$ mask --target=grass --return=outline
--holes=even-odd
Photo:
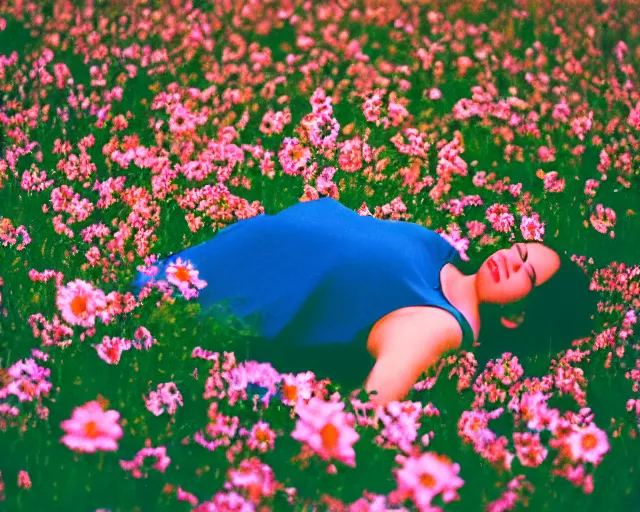
[[[303,444],[290,436],[298,420],[293,407],[274,399],[268,407],[255,407],[250,398],[231,405],[227,399],[202,398],[213,363],[191,357],[194,347],[244,354],[244,338],[211,319],[202,321],[197,302],[179,298],[159,305],[158,291],[109,324],[98,322],[95,335],[75,325],[69,347],[42,346],[28,320],[39,313],[49,322],[58,314],[56,282],[32,282],[29,270],[63,272],[63,285],[78,278],[106,292],[127,293],[142,257],[153,253],[163,257],[208,239],[222,226],[235,222],[243,206],[229,207],[230,199],[257,201],[270,214],[298,202],[305,192],[302,176],[285,174],[278,155],[285,137],[300,137],[301,120],[313,110],[309,99],[318,86],[332,93],[327,78],[343,89],[332,115],[341,125],[338,143],[360,136],[378,153],[356,173],[342,171],[338,150],[327,156],[307,142],[320,169],[333,165],[342,203],[356,211],[365,202],[371,211],[401,197],[412,220],[437,228],[456,222],[467,237],[466,221],[480,221],[501,240],[494,246],[472,241],[469,256],[482,259],[508,241],[508,234],[496,232],[484,213],[494,203],[506,204],[519,222],[523,200],[472,184],[473,175],[481,169],[523,186],[550,237],[557,233],[575,253],[594,258],[594,268],[606,269],[619,262],[636,266],[640,236],[637,133],[625,122],[635,101],[630,93],[611,94],[613,79],[623,84],[626,79],[612,54],[620,39],[634,49],[636,15],[597,3],[583,8],[530,2],[530,18],[514,20],[509,7],[485,2],[478,6],[446,3],[421,9],[415,37],[386,23],[339,18],[337,34],[344,29],[371,60],[363,64],[321,40],[326,25],[317,9],[311,32],[321,52],[304,52],[295,46],[302,26],[269,14],[273,28],[267,36],[232,28],[232,15],[213,36],[217,43],[211,53],[189,38],[190,27],[174,24],[179,37],[166,35],[166,15],[193,24],[202,9],[211,24],[217,10],[207,2],[179,11],[164,1],[147,3],[160,17],[143,31],[117,19],[122,14],[142,16],[145,5],[97,2],[91,21],[107,46],[166,48],[176,69],[152,73],[141,57],[90,56],[73,17],[54,28],[54,2],[47,1],[21,21],[13,4],[0,8],[7,25],[0,35],[0,56],[18,52],[19,62],[0,78],[0,164],[25,143],[17,129],[43,153],[41,161],[34,151],[19,157],[15,173],[0,166],[0,220],[9,219],[13,228],[24,225],[32,240],[22,251],[11,241],[0,249],[1,302],[0,307],[0,366],[4,371],[39,348],[47,353],[52,388],[39,405],[48,409],[46,418],[38,417],[35,401],[4,400],[21,411],[15,419],[0,416],[1,509],[13,510],[190,510],[189,503],[177,499],[178,486],[198,497],[201,505],[225,494],[223,483],[232,481],[229,471],[253,457],[268,465],[281,485],[298,489],[292,505],[282,489],[252,501],[250,491],[235,482],[232,488],[257,510],[326,510],[319,503],[328,496],[342,501],[333,508],[342,511],[369,491],[386,497],[397,488],[397,442],[381,449],[376,428],[359,426],[355,469],[340,461],[300,456]],[[440,494],[432,502],[446,510],[485,510],[506,491],[508,481],[522,474],[536,491],[516,506],[539,510],[625,510],[636,504],[639,466],[636,416],[626,410],[627,399],[637,398],[632,372],[639,359],[633,335],[570,365],[581,371],[594,424],[606,433],[610,447],[599,465],[583,464],[595,480],[592,494],[553,472],[557,465],[548,430],[542,433],[542,444],[551,453],[541,465],[526,468],[516,456],[509,472],[460,437],[457,424],[479,394],[469,386],[458,389],[458,378],[448,373],[462,364],[458,356],[447,362],[434,388],[412,392],[410,399],[437,407],[440,416],[421,415],[414,444],[423,452],[444,454],[460,466],[459,499],[444,504]],[[276,176],[271,180],[260,171],[260,159],[245,153],[245,161],[234,165],[218,208],[230,218],[179,207],[178,197],[189,189],[218,184],[215,171],[204,180],[190,181],[180,174],[170,181],[177,187],[163,198],[152,190],[161,169],[130,163],[128,167],[110,159],[103,149],[114,141],[123,153],[127,137],[138,136],[139,145],[166,156],[168,169],[207,156],[207,142],[218,140],[221,125],[234,126],[239,135],[234,145],[252,144],[271,152]],[[90,134],[96,140],[85,152],[96,168],[88,183],[125,176],[125,191],[132,195],[144,189],[159,214],[138,225],[146,206],[118,193],[109,208],[94,208],[87,219],[70,225],[74,236],[56,234],[51,191],[64,184],[96,207],[100,192],[68,177],[58,165],[66,156],[53,153],[55,140],[68,141],[77,156],[79,142]],[[576,91],[571,113],[594,111],[594,125],[583,142],[547,113],[537,123],[542,137],[511,131],[512,141],[504,138],[508,123],[495,116],[456,119],[452,112],[461,99],[471,99],[473,86],[495,84],[499,98],[517,96],[530,104],[521,114],[538,112]],[[514,74],[496,64],[508,55],[525,63],[527,47],[540,40],[549,62],[539,71],[551,76],[569,61],[553,25],[564,26],[577,59],[586,54],[589,41],[572,33],[570,13],[596,29],[593,45],[603,52],[582,64],[591,77],[601,74],[608,82],[598,90],[583,87],[587,75],[573,74],[565,81],[553,77],[553,85],[568,88],[562,96],[526,81],[524,70]],[[430,9],[444,13],[444,21],[486,24],[495,32],[513,34],[495,46],[487,33],[477,37],[491,45],[496,61],[473,58],[474,37],[466,36],[464,54],[471,56],[475,66],[462,77],[457,70],[458,54],[447,40],[433,59],[443,61],[444,75],[437,77],[432,66],[425,70],[413,52],[428,45],[421,38],[439,39],[424,22]],[[124,434],[115,453],[77,454],[61,443],[61,422],[71,417],[74,409],[94,399],[119,412]],[[417,164],[423,176],[437,177],[439,142],[450,143],[458,132],[469,175],[452,175],[451,188],[442,201],[479,194],[485,205],[467,208],[461,218],[442,210],[429,195],[430,187],[411,195],[398,170]],[[247,430],[263,419],[277,432],[275,448],[262,454],[250,449],[239,432],[227,437],[231,446],[241,440],[237,456],[226,446],[211,451],[194,442],[194,434],[215,423],[209,407],[217,402],[220,415],[235,417]],[[149,107],[160,92],[179,90],[182,104],[193,112],[205,107],[211,109],[234,88],[252,90],[250,99],[206,114],[207,122],[183,139],[168,128],[170,113]],[[388,129],[364,118],[361,96],[375,75],[388,78],[381,116],[387,115],[391,93],[408,100],[409,117]],[[149,351],[126,350],[117,366],[104,363],[93,348],[105,336],[132,339],[139,326],[147,327],[157,342]],[[120,467],[119,460],[131,460],[148,439],[153,446],[166,446],[171,462],[164,474],[150,469],[148,478],[135,479]],[[58,33],[62,42],[44,68],[54,77],[54,64],[65,63],[76,85],[41,84],[27,73],[48,44],[44,34]],[[185,402],[174,416],[150,414],[142,397],[162,382],[175,382]],[[271,63],[252,71],[249,51],[235,64],[248,66],[243,73],[224,62],[225,49],[233,51],[232,32],[271,51]],[[606,145],[615,156],[629,149],[632,172],[611,169],[592,200],[584,193],[585,181],[598,178],[599,154]],[[425,158],[407,155],[394,146],[392,136],[417,127],[431,145]],[[71,105],[69,93],[80,94],[76,84],[83,84],[91,105],[112,107],[103,128],[95,125],[97,115]],[[508,439],[510,453],[515,453],[513,433],[529,430],[507,411],[487,427]],[[281,133],[265,134],[259,130],[264,112],[290,107],[292,118]],[[597,232],[590,219],[597,203],[616,210],[615,237]],[[55,182],[44,191],[27,191],[20,186],[22,173],[34,165]],[[548,405],[565,414],[581,410],[575,396],[554,388]],[[188,99],[188,88],[203,90],[214,84],[204,77],[216,67],[220,66],[216,94],[205,103]],[[567,182],[563,193],[549,193],[535,173],[557,171]],[[260,96],[265,82],[284,73],[276,65],[282,63],[287,80],[270,99]],[[81,230],[101,222],[111,230],[104,240],[83,241]],[[91,85],[90,67],[108,63],[105,86]],[[380,182],[369,179],[363,169],[389,157]],[[638,307],[638,291],[632,301],[613,291],[609,298],[624,311]],[[551,145],[557,150],[555,162],[542,163],[537,155],[541,145]],[[184,219],[187,212],[202,216],[205,227],[193,233]],[[347,411],[354,411],[346,389],[327,383],[328,392],[338,391]],[[88,267],[85,253],[94,245],[101,250],[101,263]],[[103,94],[120,83],[124,90],[123,101],[107,101]],[[123,225],[133,229],[119,252],[113,246]],[[18,117],[36,104],[40,110],[32,126]],[[508,142],[522,149],[523,159],[504,159]],[[600,318],[600,326],[620,325],[620,312]],[[20,470],[30,473],[31,489],[17,486]],[[444,94],[440,101],[430,100],[423,92],[435,86]],[[142,256],[133,241],[136,234],[150,242]],[[412,72],[387,71],[383,62],[408,66]],[[41,9],[46,23],[39,27],[26,27]],[[313,72],[303,68],[320,60],[323,51],[329,58]],[[251,188],[231,184],[234,177],[249,177]],[[564,21],[550,22],[549,14],[566,9]],[[286,71],[288,54],[299,54],[302,59]],[[419,446],[422,435],[435,432],[429,447]],[[521,397],[523,388],[503,385],[504,391]],[[117,130],[115,118],[126,115],[128,127]],[[540,363],[543,374],[555,375],[546,358]],[[618,116],[622,128],[611,131],[605,126]],[[137,77],[127,78],[127,64],[137,66]],[[63,121],[56,108],[69,108],[69,121]],[[570,153],[580,143],[586,147],[581,157]],[[151,117],[165,122],[158,130],[150,126]],[[251,117],[243,129],[238,122],[246,111]],[[628,189],[615,181],[620,175],[632,184]],[[637,58],[630,51],[626,61],[637,68]],[[490,404],[485,409],[507,408],[507,402]],[[602,8],[611,14],[611,22],[601,21]],[[409,498],[403,505],[412,511],[418,505]],[[295,14],[304,16],[304,7],[296,1]],[[412,84],[408,91],[401,89],[402,77]],[[102,15],[109,22],[101,29],[96,24]],[[517,221],[512,231],[522,240]],[[442,31],[455,32],[439,21]],[[423,377],[437,375],[433,367]],[[183,152],[193,142],[193,153]]]

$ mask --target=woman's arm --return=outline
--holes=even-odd
[[[403,400],[410,391],[422,373],[439,360],[445,351],[456,348],[460,343],[456,341],[449,327],[425,319],[425,321],[414,321],[408,325],[404,322],[398,329],[390,328],[385,330],[381,351],[374,366],[365,383],[365,390],[370,393],[375,390],[377,393],[371,397],[372,402],[383,405],[395,400]]]

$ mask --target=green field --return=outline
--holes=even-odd
[[[0,1],[0,511],[304,511],[633,510],[639,499],[640,346],[633,325],[640,310],[640,4],[629,1],[306,1],[21,1]],[[331,196],[355,211],[364,206],[376,217],[416,222],[468,244],[467,257],[480,260],[515,241],[531,240],[522,223],[537,214],[547,237],[560,239],[570,252],[585,258],[603,296],[597,334],[583,345],[584,358],[542,353],[545,376],[528,377],[529,364],[498,353],[486,367],[474,367],[474,354],[456,353],[425,373],[403,406],[381,410],[377,422],[338,384],[296,376],[281,377],[274,369],[244,363],[245,339],[229,326],[199,317],[199,302],[153,288],[145,298],[131,293],[137,267],[207,240],[223,227],[261,212],[275,213],[302,200]],[[73,411],[93,401],[119,415],[106,439],[117,447],[83,453],[62,440]],[[147,401],[160,384],[175,383],[183,404],[155,415]],[[266,406],[246,395],[246,385],[272,379],[279,392]],[[137,473],[126,465],[144,448],[166,448],[167,467],[148,456]],[[97,441],[100,424],[84,422],[80,434],[86,447]],[[562,426],[538,428],[529,421],[548,414]],[[538,392],[545,392],[547,405],[524,406]],[[323,448],[301,440],[310,427]],[[345,409],[332,413],[328,404],[332,392]],[[324,418],[322,426],[309,427],[306,415]],[[514,381],[500,382],[498,367]],[[211,357],[198,357],[197,346]]]

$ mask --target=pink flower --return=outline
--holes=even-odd
[[[511,510],[519,503],[524,501],[528,496],[526,495],[534,492],[534,488],[530,483],[526,481],[524,475],[521,475],[514,478],[507,484],[506,489],[500,498],[488,504],[486,508],[487,512],[503,512]]]
[[[591,129],[593,120],[593,113],[591,110],[587,116],[581,116],[574,119],[571,123],[571,127],[575,135],[577,135],[578,139],[582,141],[585,137],[585,134]]]
[[[543,236],[545,232],[545,226],[543,222],[541,224],[538,214],[534,213],[532,216],[522,215],[520,227],[520,230],[525,240],[532,240],[541,241]]]
[[[311,150],[303,146],[297,138],[285,137],[281,147],[283,148],[278,151],[278,157],[283,169],[283,173],[290,175],[297,175],[301,174],[312,156]]]
[[[514,432],[513,437],[517,456],[521,464],[526,467],[538,467],[546,458],[548,454],[548,450],[543,446],[540,440],[540,433],[523,432],[525,433]]]
[[[31,402],[37,399],[44,395],[47,396],[53,385],[47,380],[50,376],[50,369],[41,367],[33,359],[30,358],[18,361],[8,368],[4,385],[0,387],[0,400],[4,400],[13,395],[21,402]]]
[[[100,358],[109,364],[118,364],[120,360],[123,351],[128,351],[131,347],[131,342],[123,338],[104,336],[102,343],[94,346]]]
[[[387,496],[374,494],[364,490],[364,496],[360,498],[349,506],[348,512],[409,512],[409,509],[404,507],[398,508],[390,508],[391,505],[388,505],[389,498]]]
[[[180,257],[173,263],[169,264],[166,270],[167,280],[170,283],[178,287],[178,288],[183,294],[192,286],[197,289],[201,289],[207,286],[207,282],[198,278],[199,271],[195,270],[191,262],[182,260]]]
[[[259,451],[260,453],[264,453],[269,450],[273,450],[276,436],[275,432],[270,428],[270,424],[261,420],[254,424],[251,430],[245,432],[248,436],[247,445],[250,449]]]
[[[182,397],[174,382],[170,382],[168,383],[162,383],[157,385],[157,392],[151,391],[148,398],[143,396],[146,408],[156,416],[160,416],[165,410],[170,415],[174,415],[178,407],[184,405]]]
[[[542,163],[543,162],[551,162],[555,161],[555,157],[554,155],[556,151],[554,148],[550,148],[546,146],[542,146],[538,148],[538,156]]]
[[[166,455],[166,447],[162,446],[156,448],[152,448],[148,439],[145,447],[141,449],[131,461],[120,460],[120,465],[124,471],[131,471],[132,476],[137,479],[142,478],[147,478],[148,474],[145,463],[147,458],[155,459],[155,463],[150,467],[162,473],[164,473],[172,460]]]
[[[363,152],[363,143],[359,136],[356,136],[355,138],[344,141],[339,144],[340,154],[338,159],[339,169],[345,172],[356,172],[362,168]]]
[[[638,102],[635,107],[635,108],[631,110],[629,115],[627,119],[627,123],[636,130],[640,130],[640,102]]]
[[[313,385],[315,378],[313,372],[305,372],[294,375],[292,374],[282,374],[282,380],[279,385],[281,390],[281,401],[286,405],[293,406],[300,401],[305,401],[310,399],[312,395]]]
[[[95,323],[96,314],[102,309],[106,307],[106,297],[102,290],[94,288],[91,284],[76,278],[76,280],[59,289],[56,301],[57,306],[61,313],[64,320],[70,324],[86,327],[93,327]]]
[[[139,342],[133,342],[131,343],[140,351],[143,347],[149,351],[152,346],[158,343],[153,337],[148,329],[144,327],[139,327],[134,334],[135,338]],[[142,344],[138,343],[143,340]]]
[[[20,470],[18,476],[18,487],[23,488],[27,490],[31,488],[32,484],[28,472],[24,470]]]
[[[177,499],[180,501],[186,501],[194,507],[198,505],[199,501],[196,496],[186,491],[185,491],[180,487],[178,487],[177,492]]]
[[[458,464],[453,464],[447,457],[433,453],[425,453],[419,457],[410,457],[404,460],[403,468],[395,470],[398,484],[398,490],[402,493],[408,493],[421,511],[430,509],[432,498],[441,493],[443,501],[447,503],[457,498],[456,490],[464,484],[463,480],[457,476],[460,468]]]
[[[246,512],[255,512],[256,508],[253,504],[235,491],[230,491],[226,493],[219,491],[214,497],[212,501],[204,502],[192,510],[192,512],[216,512],[223,511]]]
[[[359,439],[359,436],[347,421],[348,415],[342,412],[345,402],[326,402],[316,397],[312,397],[306,405],[298,404],[296,411],[300,417],[291,436],[295,439],[308,445],[324,460],[335,458],[350,466],[355,466],[355,452],[352,445]]]
[[[578,428],[567,438],[567,443],[575,460],[579,460],[597,465],[601,462],[602,457],[610,448],[606,433],[591,423],[588,427]]]
[[[432,100],[436,100],[441,98],[442,96],[442,94],[440,90],[436,88],[431,88],[429,91],[429,98]]]
[[[417,433],[420,426],[420,418],[421,408],[419,403],[413,402],[403,402],[393,401],[386,405],[386,410],[382,410],[378,411],[378,417],[382,422],[384,426],[380,432],[380,437],[387,441],[386,446],[397,446],[405,452],[409,452],[412,444],[417,437]]]
[[[255,457],[251,457],[242,461],[237,469],[231,467],[228,472],[228,482],[225,482],[224,488],[231,491],[233,487],[242,489],[247,493],[251,502],[258,503],[264,498],[273,496],[276,490],[277,485],[272,468]]]
[[[98,401],[91,401],[80,407],[75,408],[71,418],[61,423],[61,428],[66,431],[66,435],[61,438],[61,442],[71,449],[82,452],[92,453],[97,450],[106,451],[114,451],[118,449],[117,440],[123,436],[123,431],[118,422],[120,416],[119,412],[113,410],[103,411]]]

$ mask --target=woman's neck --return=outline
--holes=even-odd
[[[476,288],[476,275],[465,275],[453,265],[447,267],[443,282],[443,293],[449,302],[464,315],[474,332],[476,338],[480,328],[479,299]]]
[[[476,308],[482,303],[481,297],[477,289],[477,274],[467,275],[464,274],[454,266],[453,266],[451,274],[451,284],[450,289],[453,294],[458,297],[464,297],[469,304]]]

